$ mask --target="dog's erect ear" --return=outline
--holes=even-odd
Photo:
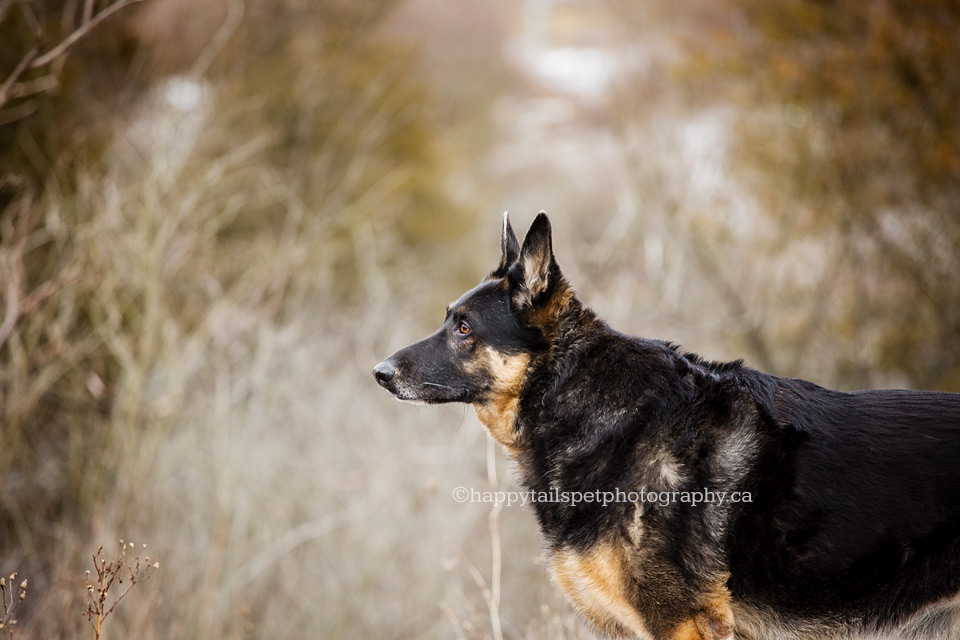
[[[494,277],[504,277],[512,264],[517,260],[520,250],[519,242],[514,232],[510,223],[508,213],[504,211],[501,238],[501,257],[499,266],[492,275]]]
[[[535,298],[547,290],[550,284],[551,274],[556,266],[552,250],[551,225],[545,212],[540,212],[531,225],[524,240],[518,259],[519,273],[522,277],[516,299],[520,306],[530,306]]]

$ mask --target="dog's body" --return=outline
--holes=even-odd
[[[609,635],[670,640],[880,638],[960,638],[960,394],[911,391],[837,392],[804,381],[779,378],[732,363],[708,363],[664,343],[618,334],[577,300],[552,256],[549,222],[541,213],[520,248],[505,216],[500,267],[450,308],[439,332],[394,354],[373,371],[379,382],[402,400],[473,403],[483,424],[517,463],[522,485],[541,496],[569,493],[633,496],[629,501],[534,502],[553,578],[584,616]],[[657,500],[635,499],[641,491]]]

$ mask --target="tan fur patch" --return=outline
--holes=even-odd
[[[522,254],[520,261],[523,270],[525,287],[529,290],[530,294],[534,297],[547,287],[549,274],[551,263],[549,250],[549,246],[542,246],[531,250]]]
[[[702,609],[693,616],[681,622],[671,635],[671,640],[726,640],[732,637],[733,631],[733,615],[730,595],[725,586],[721,585],[708,595],[706,601]]]
[[[516,427],[520,396],[526,378],[530,357],[526,353],[507,357],[489,346],[484,348],[484,356],[478,366],[483,366],[488,370],[494,381],[492,389],[483,402],[474,403],[474,407],[481,422],[487,429],[490,434],[514,458],[520,451]]]
[[[546,333],[549,334],[558,321],[561,314],[566,311],[575,296],[573,289],[564,282],[559,289],[546,304],[541,307],[529,310],[526,314],[525,319],[531,324],[538,327]]]
[[[659,482],[655,481],[653,489],[659,491],[668,491],[678,487],[685,477],[683,470],[680,464],[674,457],[665,452],[656,458],[658,475],[657,479]]]
[[[695,620],[691,617],[680,624],[671,636],[671,640],[703,640]]]
[[[628,581],[625,550],[611,543],[600,543],[586,553],[579,553],[571,549],[564,549],[554,552],[550,559],[550,569],[555,581],[582,614],[599,628],[608,633],[617,634],[630,632],[644,638],[650,637],[643,618],[631,603],[626,590]]]

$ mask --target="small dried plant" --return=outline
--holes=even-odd
[[[15,614],[16,610],[21,602],[25,599],[27,590],[27,579],[20,581],[18,593],[15,586],[18,573],[14,572],[8,578],[0,577],[0,601],[2,601],[2,617],[0,617],[0,634],[5,635],[14,636],[16,621]]]
[[[101,545],[92,557],[96,576],[95,582],[91,572],[86,570],[87,580],[88,607],[84,614],[94,629],[96,640],[101,638],[103,623],[135,585],[149,578],[153,570],[159,568],[159,562],[150,563],[150,558],[137,555],[130,561],[127,557],[128,550],[135,549],[135,543],[119,540],[120,548],[112,560],[108,561]],[[116,583],[117,589],[111,591]],[[141,549],[147,549],[145,543]]]

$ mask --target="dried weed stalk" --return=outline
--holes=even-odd
[[[0,577],[0,600],[2,604],[3,613],[0,619],[0,635],[9,635],[11,638],[15,633],[17,621],[15,617],[16,610],[20,604],[26,597],[27,586],[28,582],[25,578],[19,585],[18,595],[15,595],[16,590],[15,588],[17,573],[13,572],[8,578]]]
[[[90,571],[86,571],[87,579],[88,606],[84,614],[95,630],[95,640],[101,639],[103,623],[135,585],[149,578],[153,570],[159,568],[159,562],[150,563],[150,557],[145,557],[142,562],[138,554],[132,561],[127,559],[127,550],[135,548],[135,543],[119,540],[120,547],[113,560],[107,561],[102,544],[92,558],[96,575],[95,583],[91,581],[92,575]],[[120,586],[111,592],[115,584]],[[126,587],[122,587],[126,579]],[[145,543],[142,548],[146,548]]]

